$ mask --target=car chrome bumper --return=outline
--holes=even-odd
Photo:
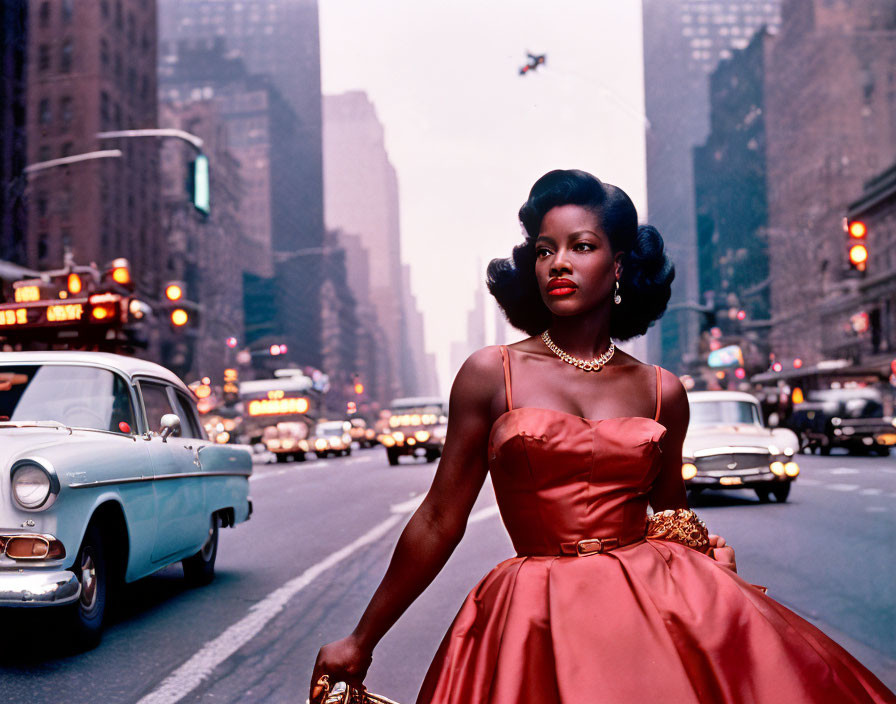
[[[38,571],[21,570],[13,572],[0,572],[0,606],[14,606],[23,607],[60,605],[70,603],[79,598],[81,588],[80,583],[74,574],[68,570],[52,571]]]

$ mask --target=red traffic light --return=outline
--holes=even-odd
[[[851,237],[855,239],[861,239],[865,237],[867,233],[867,228],[864,222],[856,220],[849,223],[848,230]]]
[[[227,338],[225,342],[227,347],[230,348],[234,348],[237,346],[238,342],[237,338],[232,336]]]
[[[287,353],[288,349],[287,344],[275,344],[270,346],[269,351],[272,356],[277,356],[282,355]]]

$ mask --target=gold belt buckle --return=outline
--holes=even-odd
[[[595,538],[593,539],[585,539],[581,540],[576,543],[576,554],[579,556],[584,556],[601,553],[618,547],[619,543],[619,538]]]

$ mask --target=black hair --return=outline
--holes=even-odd
[[[519,218],[525,233],[525,241],[514,248],[510,259],[492,259],[487,269],[487,286],[511,324],[531,335],[541,334],[551,323],[551,314],[541,297],[535,273],[535,243],[545,214],[554,207],[564,205],[579,205],[595,214],[615,253],[622,252],[622,270],[619,283],[622,302],[611,309],[610,336],[617,340],[625,340],[645,333],[648,327],[664,313],[671,294],[671,284],[674,278],[674,266],[664,250],[663,238],[653,226],[645,225],[639,226],[635,207],[628,195],[621,189],[581,170],[554,170],[539,178],[533,186],[528,199],[519,210]]]

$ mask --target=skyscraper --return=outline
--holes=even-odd
[[[647,175],[648,221],[662,233],[676,266],[676,279],[669,311],[659,324],[661,350],[653,350],[675,372],[695,361],[698,321],[694,312],[683,305],[698,304],[697,261],[692,148],[705,140],[708,128],[709,109],[707,77],[721,59],[728,58],[733,50],[746,47],[755,31],[764,25],[772,30],[779,24],[780,0],[755,1],[729,0],[722,2],[707,0],[643,0],[643,25],[645,77],[645,103],[649,126],[647,133]]]
[[[327,226],[360,236],[369,258],[369,297],[375,308],[378,322],[388,338],[393,397],[414,394],[416,381],[415,364],[409,364],[410,357],[404,291],[405,283],[402,271],[398,187],[397,176],[385,149],[383,128],[367,95],[361,91],[324,97],[324,150]]]
[[[162,41],[225,39],[227,49],[242,60],[250,74],[268,76],[294,112],[295,160],[292,167],[302,188],[294,193],[291,207],[302,216],[293,224],[296,231],[296,248],[322,247],[324,237],[319,29],[317,0],[248,0],[223,2],[219,0],[160,0],[159,31]],[[293,266],[303,266],[308,260],[298,260]],[[281,252],[281,261],[289,253]]]
[[[25,189],[26,143],[26,88],[28,5],[27,0],[6,0],[0,10],[0,260],[25,264],[26,210],[24,196]]]
[[[158,294],[164,238],[159,228],[159,140],[152,138],[100,140],[97,134],[107,130],[157,128],[156,65],[156,10],[155,1],[129,0],[82,3],[69,0],[32,0],[29,4],[28,40],[27,147],[29,164],[116,147],[123,152],[122,158],[85,161],[35,172],[29,176],[27,263],[31,268],[44,269],[63,266],[64,251],[71,251],[78,263],[96,262],[101,266],[116,257],[128,257],[139,293],[155,298]]]

